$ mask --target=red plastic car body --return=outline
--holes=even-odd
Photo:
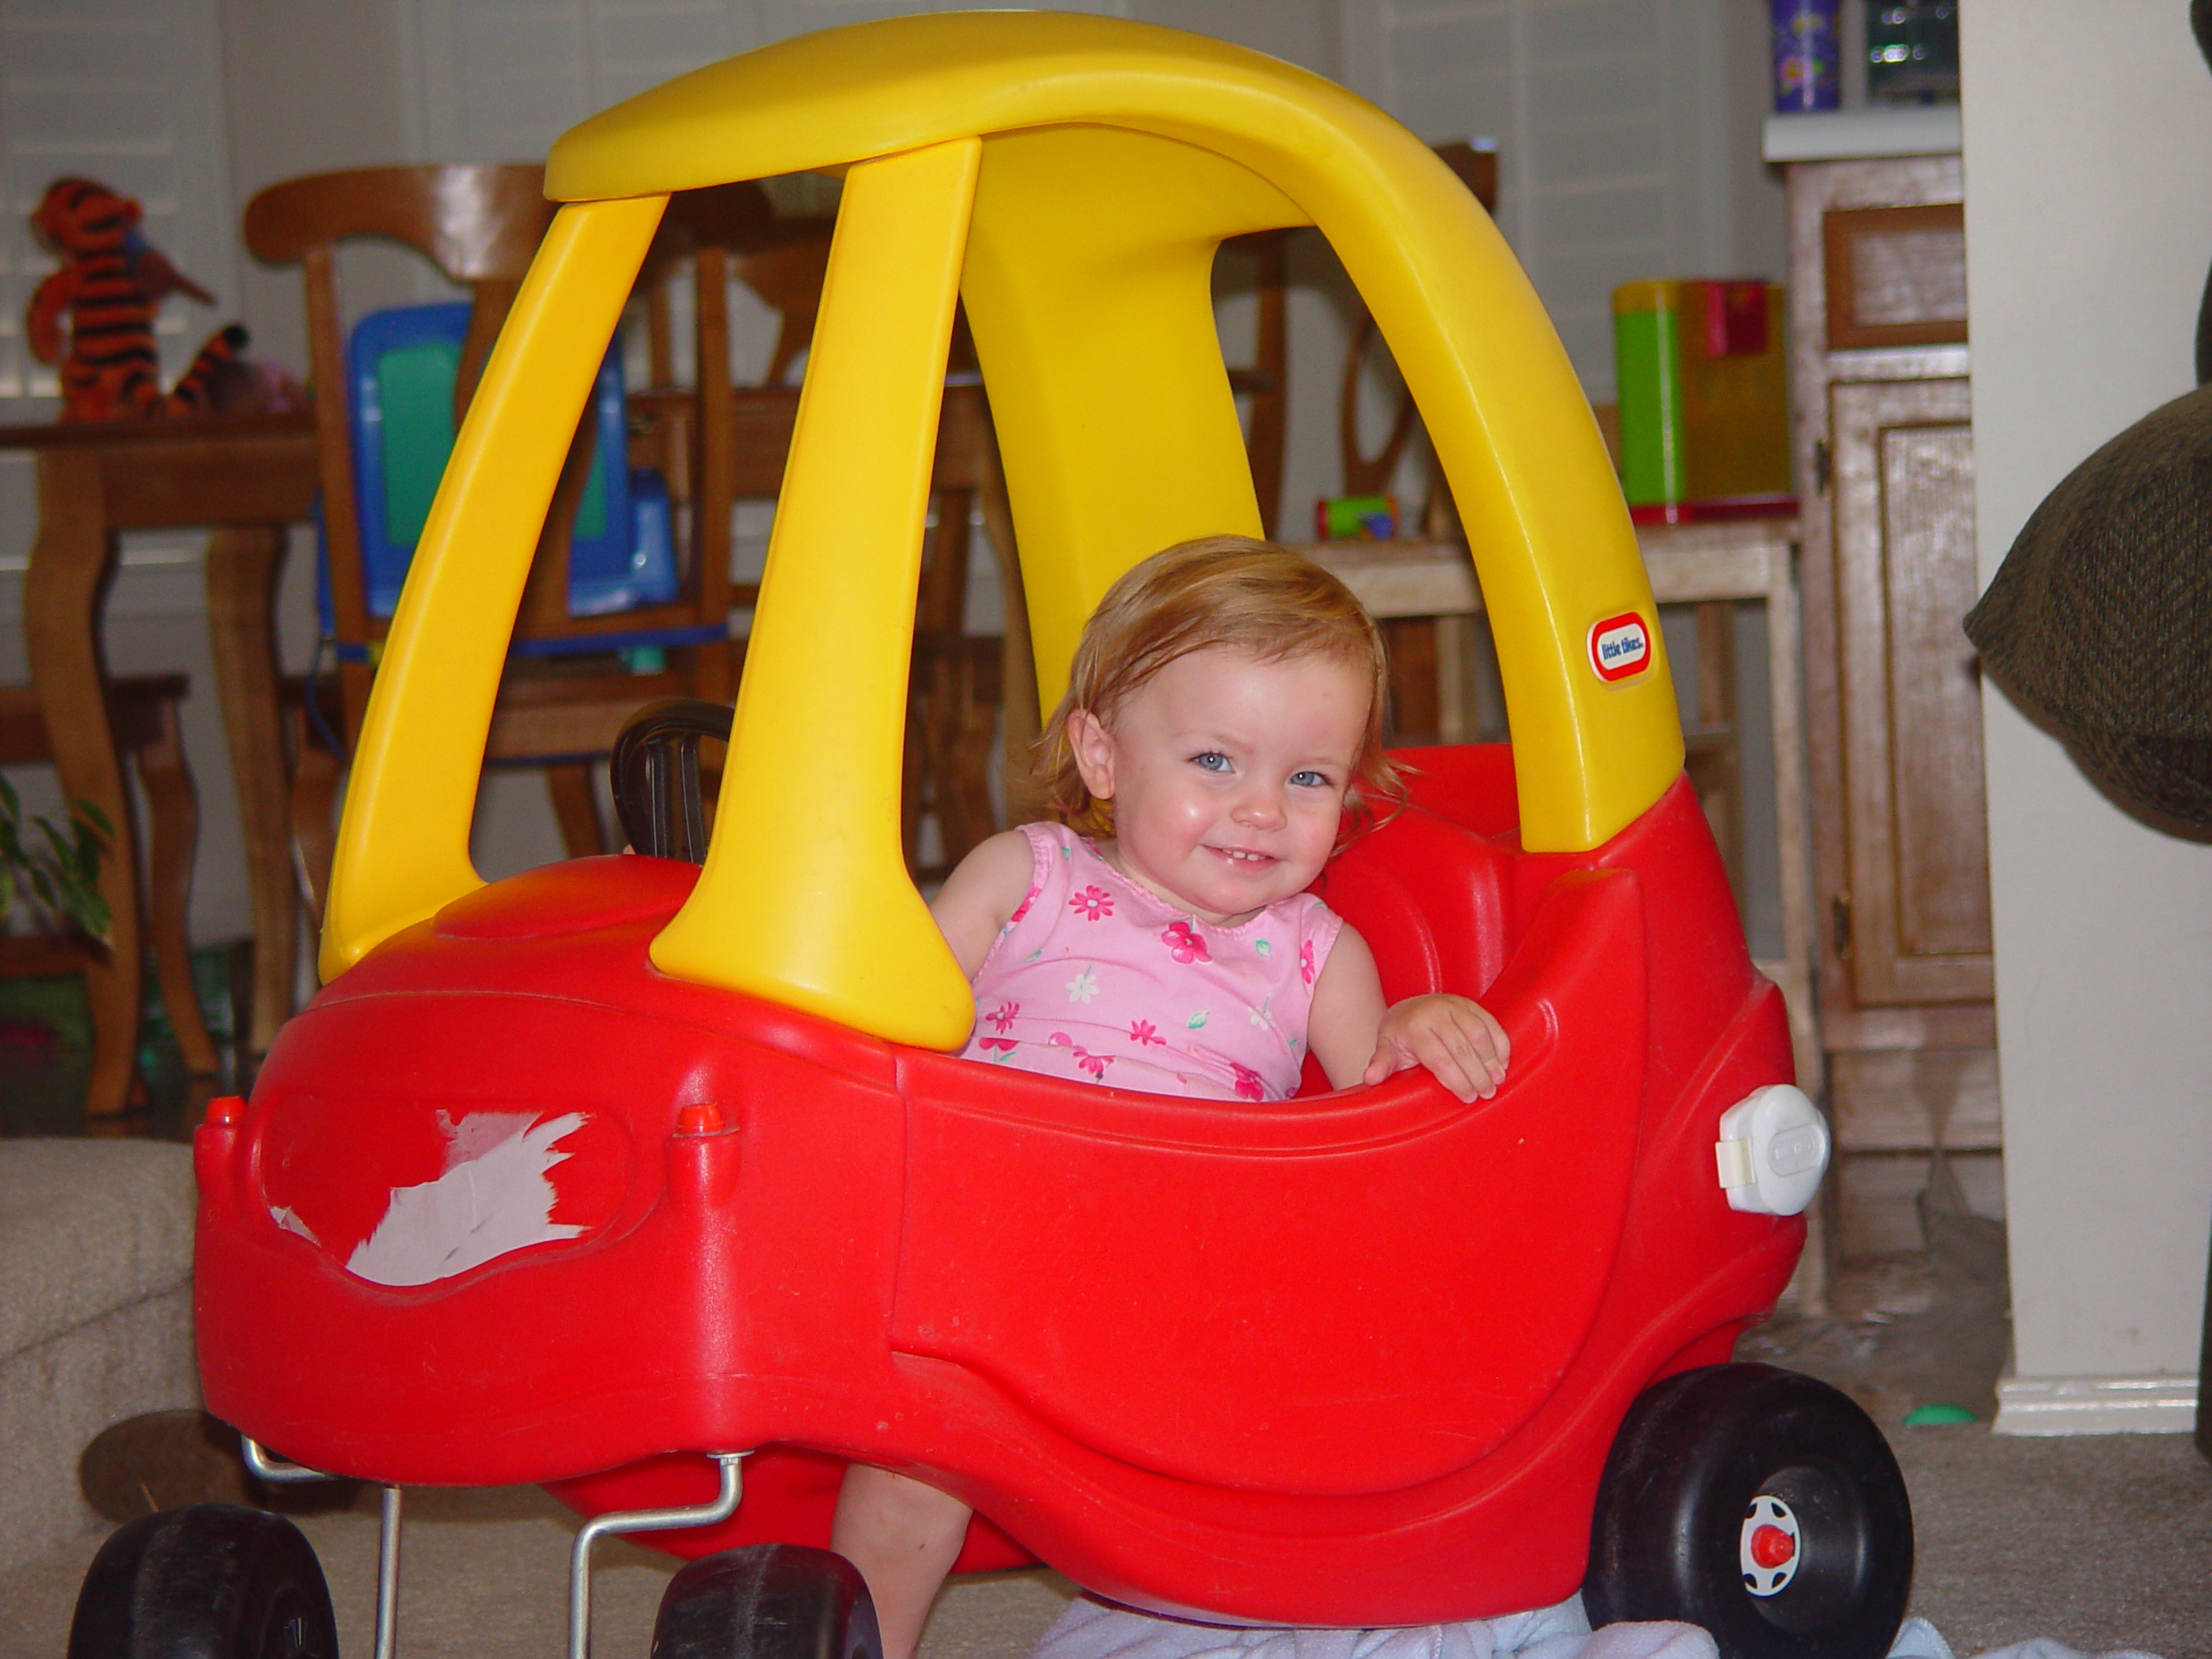
[[[1719,855],[1686,781],[1594,852],[1520,851],[1510,753],[1501,747],[1415,751],[1412,808],[1340,855],[1318,888],[1372,944],[1390,997],[1446,989],[1481,996],[1511,1034],[1512,1073],[1494,1099],[1465,1106],[1417,1071],[1378,1087],[1264,1105],[1172,1099],[1015,1073],[890,1044],[786,1008],[661,975],[645,950],[696,877],[690,865],[634,856],[558,864],[483,887],[372,951],[282,1032],[245,1109],[199,1131],[198,1338],[208,1408],[289,1456],[333,1472],[416,1485],[544,1482],[586,1511],[703,1499],[715,1484],[704,1452],[758,1448],[734,1520],[663,1541],[686,1555],[756,1540],[823,1543],[842,1459],[912,1471],[976,1507],[964,1568],[1044,1559],[1090,1588],[1135,1605],[1272,1623],[1368,1625],[1455,1620],[1559,1602],[1582,1581],[1599,1474],[1630,1402],[1656,1377],[1726,1359],[1738,1332],[1773,1306],[1799,1255],[1802,1221],[1732,1211],[1714,1173],[1719,1115],[1793,1068],[1780,994],[1752,969]],[[449,1167],[454,1127],[479,1113],[580,1118],[554,1147],[552,1237],[419,1286],[372,1283],[346,1266],[395,1199]]]

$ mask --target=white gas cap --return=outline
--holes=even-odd
[[[1808,1097],[1792,1084],[1772,1084],[1759,1089],[1721,1115],[1716,1153],[1719,1180],[1732,1210],[1789,1217],[1802,1212],[1812,1200],[1827,1166],[1831,1142],[1827,1123]]]

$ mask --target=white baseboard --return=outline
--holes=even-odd
[[[2120,1433],[2189,1433],[2196,1427],[2198,1379],[2192,1375],[2002,1377],[1998,1385],[1999,1408],[1993,1432],[2024,1435],[2108,1434]]]

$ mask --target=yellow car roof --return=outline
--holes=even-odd
[[[1044,704],[1056,702],[1081,625],[1110,581],[1143,556],[1198,534],[1258,533],[1259,516],[1211,307],[1210,268],[1224,236],[1309,222],[1325,234],[1382,330],[1435,444],[1466,530],[1491,621],[1515,743],[1524,846],[1573,851],[1601,844],[1653,803],[1681,770],[1681,736],[1649,588],[1601,437],[1555,333],[1501,236],[1445,164],[1382,111],[1313,73],[1219,41],[1119,20],[1039,12],[906,16],[801,37],[702,68],[604,111],[563,137],[549,158],[548,191],[563,207],[483,376],[395,617],[349,793],[322,954],[326,975],[478,885],[467,841],[493,697],[531,550],[591,377],[671,191],[808,169],[843,170],[846,187],[743,680],[713,844],[695,894],[652,947],[663,971],[767,996],[900,1041],[954,1046],[972,1018],[967,987],[905,871],[897,833],[906,678],[938,402],[956,296],[964,299],[988,389],[1015,519]]]

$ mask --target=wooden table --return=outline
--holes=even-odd
[[[116,828],[116,843],[100,879],[112,915],[111,951],[86,976],[95,1040],[87,1111],[109,1116],[125,1108],[139,1033],[143,949],[137,880],[137,856],[123,776],[103,693],[102,614],[123,530],[211,527],[205,567],[213,654],[247,850],[256,950],[251,1046],[264,1051],[291,1009],[297,913],[290,864],[274,606],[289,524],[310,515],[318,485],[313,416],[302,412],[156,423],[0,428],[0,448],[29,449],[35,458],[40,526],[24,584],[24,625],[29,656],[65,796],[99,805]]]
[[[1822,1058],[1811,989],[1812,910],[1800,653],[1801,632],[1794,558],[1799,524],[1792,518],[1639,528],[1638,539],[1656,600],[1661,605],[1759,601],[1766,607],[1783,957],[1757,965],[1783,989],[1789,1009],[1799,1077],[1808,1093],[1818,1095]],[[1479,614],[1484,607],[1467,550],[1461,543],[1399,541],[1316,543],[1299,550],[1336,572],[1377,618]],[[1697,697],[1707,718],[1733,721],[1733,661],[1707,648],[1707,635],[1722,631],[1701,626]],[[1455,728],[1452,713],[1456,697],[1443,697],[1446,741],[1469,741],[1474,734]],[[1459,676],[1449,648],[1440,650],[1439,677]]]

